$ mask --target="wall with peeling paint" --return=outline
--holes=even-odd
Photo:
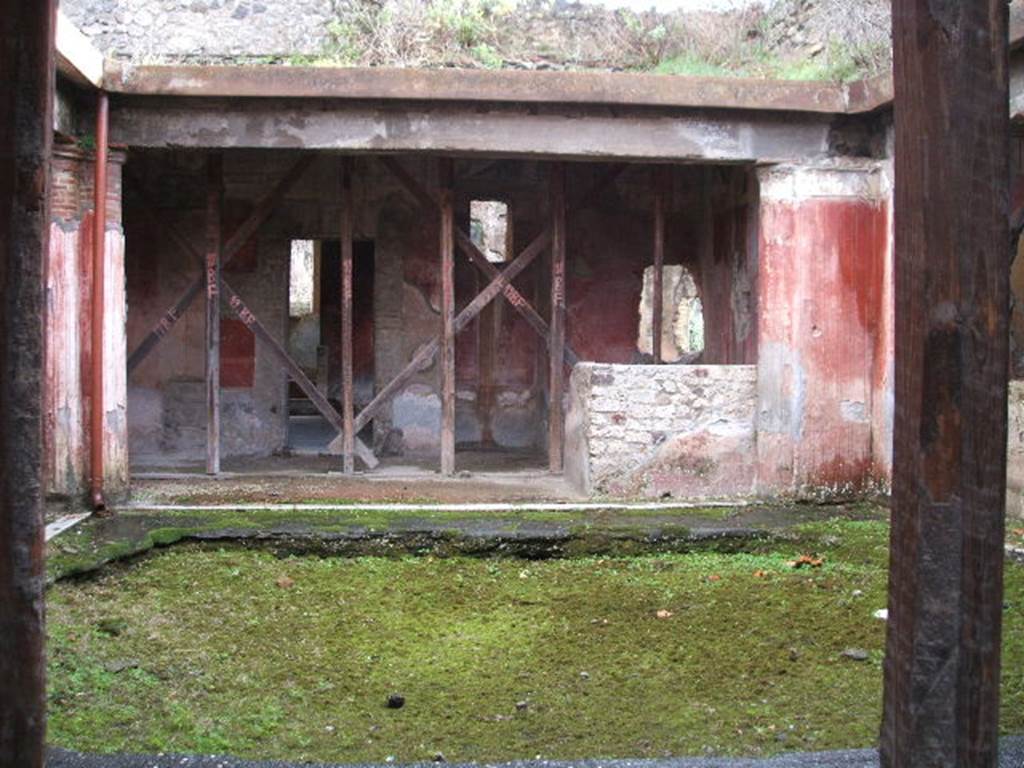
[[[567,242],[567,339],[582,360],[634,364],[647,358],[637,348],[642,274],[653,256],[651,168],[631,166],[587,206],[570,206]],[[379,391],[439,329],[438,223],[372,157],[354,159],[355,238],[373,243],[373,379]],[[484,444],[543,452],[546,443],[547,351],[535,332],[505,301],[498,300],[456,338],[456,439],[460,445]],[[133,189],[137,186],[159,202],[158,217],[202,246],[204,206],[204,154],[186,151],[136,151],[130,164],[128,225],[129,349],[134,347],[197,272],[140,210]],[[205,436],[205,407],[203,397],[203,313],[194,305],[132,375],[130,424],[133,459],[150,463],[201,459]],[[334,239],[338,227],[337,160],[326,156],[313,164],[252,242],[224,274],[269,329],[283,341],[287,323],[287,248],[290,239]],[[734,340],[716,354],[732,363],[750,355],[756,337],[750,284],[755,269],[734,280],[736,261],[757,264],[743,253],[744,237],[725,228],[718,250],[702,244],[701,205],[703,171],[681,166],[676,172],[666,236],[666,264],[686,264],[718,310],[719,336]],[[543,162],[463,160],[457,166],[457,224],[468,231],[471,199],[500,199],[509,204],[512,250],[518,252],[547,225],[547,168]],[[225,457],[270,454],[287,446],[285,379],[276,361],[256,342],[252,386],[223,388],[223,448]],[[374,447],[377,452],[431,456],[439,450],[440,405],[438,367],[433,363],[415,374],[374,422]],[[225,154],[226,230],[236,226],[295,160],[294,153],[240,151]],[[549,313],[546,257],[541,257],[516,280],[516,287],[545,316]],[[456,304],[463,307],[487,280],[461,255],[456,260]],[[570,165],[570,188],[581,194],[609,171],[607,164]],[[436,189],[435,161],[421,156],[400,158],[405,168],[429,190]],[[729,183],[719,192],[725,204],[744,187]],[[748,286],[738,305],[736,285]],[[727,169],[721,178],[748,171]],[[713,256],[702,262],[702,249]]]
[[[84,493],[89,479],[89,455],[91,394],[90,390],[91,332],[93,163],[89,154],[69,145],[55,147],[52,169],[50,244],[45,267],[46,287],[44,421],[44,488],[48,494],[75,498]],[[108,179],[104,345],[104,479],[107,496],[115,499],[128,488],[129,476],[127,448],[127,385],[125,377],[125,336],[124,237],[121,226],[121,167],[125,156],[114,151],[109,158]]]
[[[875,480],[875,432],[872,417],[879,388],[876,371],[885,369],[886,278],[889,223],[887,193],[880,167],[873,163],[851,163],[812,167],[782,166],[761,171],[761,233],[758,376],[758,437],[759,483],[764,492],[802,490],[857,491]]]

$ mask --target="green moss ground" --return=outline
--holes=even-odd
[[[785,750],[857,747],[873,744],[879,723],[884,625],[871,614],[885,604],[888,528],[881,522],[836,521],[803,526],[795,539],[742,554],[711,553],[546,560],[402,558],[277,558],[267,552],[182,545],[103,571],[93,579],[59,582],[49,591],[50,739],[55,745],[89,751],[179,751],[327,761],[421,760],[442,752],[448,761],[702,754],[769,754]],[[1024,732],[1024,567],[1007,564],[1002,729]],[[826,559],[820,570],[794,570],[786,562],[811,547]],[[403,693],[408,703],[398,711],[383,706],[389,692]],[[848,647],[867,649],[870,659],[859,663],[841,656]],[[295,582],[289,589],[277,585],[283,575]]]

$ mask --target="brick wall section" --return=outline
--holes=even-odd
[[[566,445],[566,475],[583,492],[623,497],[663,497],[712,498],[751,494],[755,487],[756,455],[755,419],[757,395],[755,366],[635,366],[580,363],[571,376]]]
[[[92,213],[94,172],[92,154],[70,145],[56,146],[51,166],[51,238],[45,269],[46,291],[44,415],[44,488],[51,495],[75,497],[84,492],[89,478],[91,319]],[[104,386],[105,423],[104,434],[104,467],[107,496],[115,500],[128,486],[124,323],[126,310],[123,273],[124,237],[121,226],[121,173],[124,154],[112,152],[108,169],[104,366],[106,371]]]

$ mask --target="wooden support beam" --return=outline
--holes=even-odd
[[[22,768],[44,767],[46,718],[44,591],[45,587],[44,521],[41,485],[43,358],[44,265],[49,244],[50,210],[49,201],[55,71],[55,1],[0,0],[0,162],[0,347],[0,364],[4,374],[0,379],[0,765]]]
[[[266,221],[313,161],[317,155],[310,153],[302,156],[278,183],[259,203],[249,216],[223,246],[221,256],[222,266],[229,265],[235,256]],[[205,275],[199,275],[187,288],[131,353],[128,358],[127,366],[129,374],[138,366],[159,342],[173,327],[203,289],[206,281]],[[139,187],[139,194],[146,200],[146,195]],[[155,210],[151,202],[145,203]]]
[[[893,5],[895,108],[895,408],[889,599],[881,759],[885,768],[951,767],[994,768],[998,763],[999,699],[1006,477],[1009,271],[1007,247],[1009,231],[1008,11],[1005,0],[944,3],[904,0]]]
[[[380,155],[379,160],[420,204],[425,210],[432,211],[438,209],[438,203],[434,198],[394,157]],[[522,316],[544,341],[546,346],[550,346],[549,329],[547,323],[522,294],[513,285],[507,284],[502,294],[512,307]],[[473,242],[470,236],[460,228],[455,231],[456,245],[490,280],[494,280],[500,273],[499,268],[492,264]],[[616,165],[609,169],[581,199],[580,207],[591,204],[594,199],[619,177],[626,167],[622,165]],[[571,368],[580,360],[570,345],[566,343],[565,350],[565,361]]]
[[[341,279],[341,345],[342,373],[343,467],[346,474],[354,473],[354,437],[353,330],[353,209],[352,182],[352,158],[346,157],[341,160],[341,219],[340,223]]]
[[[563,399],[564,384],[565,306],[566,209],[565,194],[565,168],[563,163],[554,163],[550,170],[550,202],[552,243],[551,254],[551,298],[549,400],[549,468],[552,473],[561,473],[563,469],[563,448],[564,426]]]
[[[532,241],[506,268],[498,277],[493,280],[465,307],[457,315],[454,322],[454,331],[456,335],[481,312],[484,307],[502,293],[504,287],[533,262],[539,254],[547,248],[551,241],[549,233],[546,229]],[[358,415],[355,420],[355,428],[356,434],[367,425],[377,414],[381,408],[395,396],[398,392],[414,375],[428,366],[440,350],[440,335],[436,335],[418,349],[408,364],[383,388],[379,391],[371,401]]]
[[[222,294],[231,308],[239,318],[267,347],[273,356],[277,358],[295,382],[329,423],[340,433],[344,433],[344,424],[342,418],[325,397],[308,378],[301,368],[288,354],[284,348],[249,309],[240,297],[222,276],[221,281]],[[356,437],[354,450],[356,455],[371,469],[376,467],[379,462],[371,450]]]
[[[205,365],[207,412],[207,447],[206,470],[207,474],[215,475],[220,473],[220,303],[222,209],[223,197],[223,156],[218,153],[211,153],[207,158],[206,250],[205,259],[206,295],[206,360]]]
[[[455,326],[454,265],[454,208],[453,191],[454,164],[451,159],[440,159],[439,164],[440,254],[441,290],[442,297],[441,362],[440,368],[442,401],[441,436],[441,474],[447,476],[454,474],[455,463]]]
[[[508,302],[529,324],[544,342],[546,346],[550,347],[550,332],[548,324],[534,308],[530,302],[513,285],[507,285],[502,294]],[[469,259],[476,266],[489,278],[493,280],[501,271],[479,250],[466,233],[458,229],[455,234],[457,246]],[[564,351],[565,364],[571,367],[575,365],[579,360],[578,356],[567,342]]]
[[[329,423],[337,429],[341,439],[344,428],[342,418],[308,378],[297,363],[288,355],[286,350],[267,330],[227,283],[222,274],[220,281],[221,295],[246,326],[262,341],[273,356],[277,358],[295,382]],[[164,227],[163,232],[182,252],[201,264],[205,261],[188,240],[176,229]],[[372,470],[380,463],[369,447],[355,436],[354,453]],[[163,225],[150,207],[143,211],[156,226]],[[356,435],[361,427],[356,427],[352,433]],[[339,446],[335,451],[340,452]]]
[[[663,363],[662,350],[664,300],[663,288],[664,266],[665,228],[667,185],[665,169],[661,167],[652,168],[651,178],[654,200],[653,209],[653,258],[652,281],[652,352],[654,363],[659,364]]]

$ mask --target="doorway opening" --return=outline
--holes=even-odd
[[[293,241],[289,269],[289,320],[288,351],[335,408],[340,412],[343,392],[341,343],[341,256],[340,241],[334,239]],[[353,391],[354,407],[357,412],[372,399],[374,391],[374,327],[373,308],[375,248],[372,240],[353,241]],[[288,387],[288,450],[294,455],[319,455],[325,453],[337,433],[294,382],[290,381]],[[372,427],[368,426],[359,434],[362,439],[372,442]]]

